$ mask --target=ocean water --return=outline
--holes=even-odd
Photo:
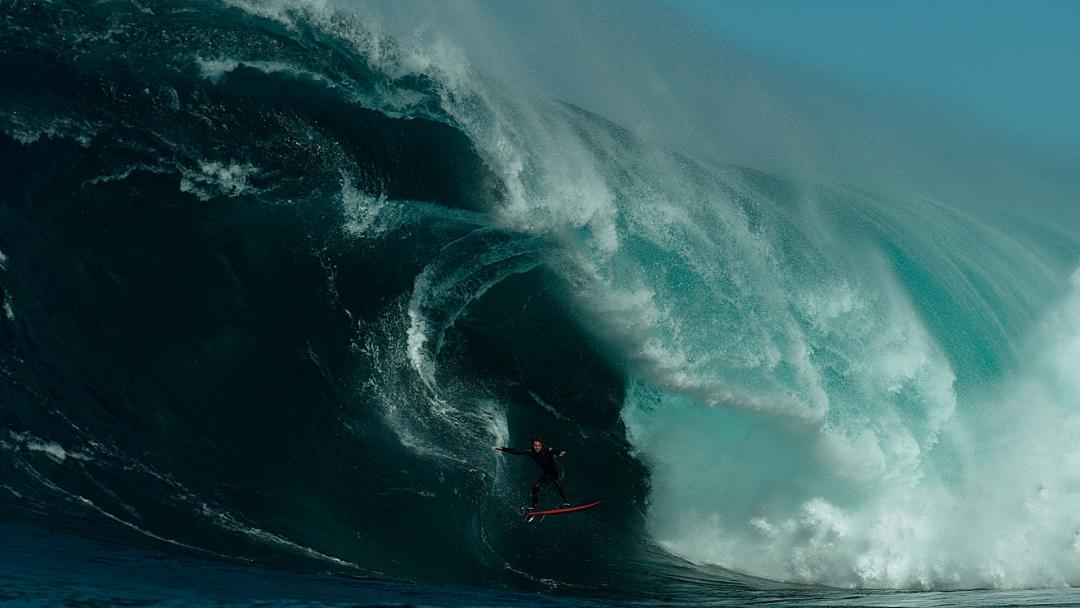
[[[1076,592],[1066,589],[926,592],[859,591],[807,586],[773,585],[765,581],[748,584],[687,578],[681,597],[660,596],[635,600],[587,597],[464,586],[437,586],[306,569],[270,568],[232,561],[210,560],[90,539],[22,523],[3,522],[0,532],[6,550],[0,555],[0,602],[9,606],[351,606],[507,606],[524,607],[694,606],[727,607],[752,605],[813,606],[1005,606],[1028,605],[1061,606],[1076,605]]]
[[[400,605],[990,605],[1075,603],[1080,576],[1080,272],[1080,228],[1074,207],[1032,196],[983,206],[942,198],[923,188],[871,187],[722,162],[701,149],[662,144],[591,110],[515,86],[442,37],[402,37],[373,11],[325,2],[59,1],[0,4],[0,455],[0,594],[13,604]],[[574,501],[602,498],[600,509],[528,525],[518,516],[534,472],[529,463],[490,452],[491,444],[522,446],[536,433],[566,452],[567,487]]]

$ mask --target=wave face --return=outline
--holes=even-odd
[[[589,592],[668,593],[750,582],[741,574],[787,582],[886,588],[1021,587],[1080,584],[1080,383],[1080,275],[1073,274],[1080,246],[1075,224],[974,213],[925,196],[881,196],[702,161],[651,144],[595,114],[555,101],[533,99],[482,73],[445,44],[400,42],[382,32],[374,20],[317,4],[73,2],[13,3],[3,9],[0,134],[0,374],[0,510],[73,530],[218,556],[427,581]],[[569,451],[567,486],[574,498],[604,498],[604,510],[537,529],[517,521],[533,470],[489,451],[490,444],[522,444],[536,432]]]

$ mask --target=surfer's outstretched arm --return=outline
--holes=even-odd
[[[517,455],[529,455],[529,451],[525,450],[521,450],[508,447],[492,446],[492,450]]]

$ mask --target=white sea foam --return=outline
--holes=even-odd
[[[171,172],[170,170],[160,166],[145,164],[138,164],[129,166],[120,171],[103,175],[100,175],[83,182],[83,186],[109,183],[126,180],[136,171],[143,171],[151,173],[163,174]]]
[[[1080,543],[1073,542],[1080,527],[1080,451],[1074,439],[1080,430],[1080,402],[1074,364],[1080,357],[1080,291],[1074,280],[1073,292],[1045,317],[1030,338],[1023,364],[1011,378],[963,411],[929,410],[918,423],[876,412],[857,427],[832,422],[814,436],[787,435],[783,430],[754,427],[717,411],[714,422],[694,421],[703,416],[687,405],[657,418],[655,405],[628,408],[626,417],[635,444],[653,468],[652,528],[665,545],[678,555],[776,579],[861,587],[1013,587],[1074,585],[1080,578]],[[926,402],[932,404],[950,377],[933,378],[925,353],[915,356],[921,338],[866,360],[858,376],[879,383],[881,393],[904,392],[906,383],[923,383]],[[766,467],[748,484],[737,472],[754,453],[772,460],[771,468],[789,471],[775,478],[777,494],[769,498]],[[722,448],[733,425],[737,436],[760,444],[757,450]],[[817,464],[798,460],[805,454],[816,454]],[[637,391],[636,399],[647,399],[648,393]]]
[[[436,383],[434,372],[434,365],[427,354],[428,334],[428,323],[418,307],[411,306],[408,312],[409,324],[406,336],[408,355],[412,367],[424,384],[430,388],[434,388]]]
[[[29,451],[42,453],[55,462],[62,463],[69,459],[81,461],[87,461],[91,459],[85,451],[67,449],[55,442],[38,438],[27,432],[19,432],[9,431],[9,436],[14,443],[3,442],[4,447],[21,446]]]
[[[201,200],[206,201],[217,196],[224,196],[233,197],[258,192],[247,183],[249,178],[259,173],[258,169],[250,163],[207,161],[199,161],[199,171],[183,169],[180,184],[180,191],[194,194]]]
[[[226,76],[241,67],[253,69],[268,74],[276,73],[318,81],[327,86],[334,87],[335,83],[323,75],[316,72],[282,62],[232,59],[207,59],[199,57],[196,61],[202,77],[217,84]]]
[[[357,189],[349,177],[342,175],[341,203],[344,220],[342,228],[348,234],[354,237],[377,237],[395,229],[402,220],[402,212],[395,202],[387,200],[385,196],[372,196]]]
[[[31,145],[42,139],[72,139],[84,147],[88,146],[97,130],[90,124],[63,117],[53,117],[49,119],[44,119],[12,113],[6,116],[6,120],[0,123],[5,133],[23,145]]]
[[[70,453],[58,444],[54,442],[41,443],[32,441],[26,443],[26,448],[31,451],[35,451],[42,452],[57,462],[62,462],[70,457],[84,460],[88,459],[85,455],[75,452]]]

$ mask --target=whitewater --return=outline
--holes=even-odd
[[[544,56],[505,24],[516,9],[467,4],[419,20],[415,4],[227,1],[223,2],[16,2],[4,7],[1,90],[0,317],[0,514],[114,542],[207,559],[420,583],[641,600],[719,601],[728,598],[837,602],[826,589],[929,591],[1067,589],[1080,583],[1080,225],[1069,181],[1000,149],[950,165],[912,142],[857,128],[840,137],[821,100],[791,108],[783,73],[725,58],[713,66],[727,87],[720,97],[689,97],[691,75],[658,70],[697,42],[666,41],[664,55],[576,88],[582,69],[558,68],[561,49]],[[528,528],[514,515],[528,488],[518,464],[492,455],[488,445],[522,445],[536,432],[569,451],[567,488],[579,499],[603,498],[605,506],[577,519]],[[593,63],[618,52],[599,47],[637,22],[622,15],[590,45]],[[562,5],[535,10],[548,27],[574,11]],[[852,121],[871,121],[876,110],[863,108]]]

